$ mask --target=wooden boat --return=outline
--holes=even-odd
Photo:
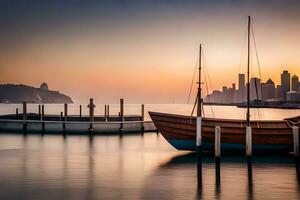
[[[250,83],[249,79],[250,57],[250,36],[251,26],[250,17],[248,17],[248,55],[247,78],[247,111],[246,120],[226,119],[206,118],[202,118],[202,106],[203,102],[201,96],[201,55],[202,49],[200,44],[199,61],[199,69],[198,92],[194,109],[197,103],[197,117],[179,115],[154,112],[149,112],[149,114],[158,130],[159,130],[165,139],[174,147],[179,150],[190,150],[192,151],[201,149],[210,151],[214,149],[215,129],[216,125],[221,127],[221,149],[229,151],[245,150],[246,138],[246,127],[251,127],[252,131],[252,143],[253,151],[268,151],[266,150],[292,151],[293,147],[293,133],[292,126],[300,126],[300,116],[288,119],[280,120],[250,121]]]
[[[187,150],[194,151],[196,147],[196,117],[185,116],[181,115],[170,114],[154,112],[149,112],[150,115],[156,127],[167,141],[174,147],[179,150]],[[292,120],[279,120],[251,121],[250,124],[252,128],[252,135],[253,151],[259,151],[275,150],[284,151],[292,151],[293,147],[293,136],[292,127],[293,123]],[[202,118],[202,126],[201,130],[202,136],[202,150],[212,151],[214,149],[215,127],[217,126],[221,126],[221,148],[225,151],[233,151],[237,150],[241,151],[245,149],[246,131],[246,126],[247,124],[246,120],[220,119],[216,118]],[[300,117],[298,117],[299,118],[294,120],[300,120]]]

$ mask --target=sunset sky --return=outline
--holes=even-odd
[[[37,87],[43,82],[47,82],[51,90],[57,90],[70,96],[76,101],[86,101],[90,97],[94,97],[97,103],[117,103],[119,98],[123,98],[130,103],[186,103],[190,85],[198,55],[199,42],[203,44],[205,63],[212,85],[212,89],[219,89],[224,85],[230,85],[237,80],[237,73],[245,73],[246,67],[245,47],[247,16],[252,16],[263,82],[270,77],[278,84],[282,70],[287,69],[292,74],[300,75],[300,1],[294,0],[272,0],[258,1],[226,0],[222,1],[204,0],[159,0],[140,1],[118,0],[105,1],[95,0],[50,0],[46,1],[32,0],[23,1],[11,0],[1,0],[0,5],[0,83],[28,84]],[[253,75],[257,76],[258,72],[255,53],[253,51]]]

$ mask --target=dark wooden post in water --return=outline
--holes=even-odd
[[[41,121],[41,105],[39,103],[38,108],[38,116]]]
[[[18,113],[18,108],[16,108],[16,119],[18,119],[19,111]]]
[[[299,151],[299,127],[295,126],[293,126],[293,132],[294,148],[294,156],[296,168],[296,173],[298,181],[300,180],[300,170],[299,166],[300,162]]]
[[[142,120],[141,127],[141,132],[143,135],[144,131],[144,107],[145,107],[143,103],[141,106],[141,122]]]
[[[202,105],[201,88],[201,61],[202,47],[200,43],[199,56],[199,70],[198,85],[198,89],[197,100],[198,98],[197,104],[197,108],[196,127],[196,148],[197,166],[197,180],[198,188],[202,186],[202,143],[201,139],[202,140],[201,132],[202,124],[201,126],[202,120],[202,108],[201,110]]]
[[[247,114],[246,119],[247,123],[246,130],[246,153],[248,169],[248,177],[251,182],[252,182],[252,133],[250,123],[250,40],[251,22],[251,18],[252,17],[248,16],[248,42],[247,67]]]
[[[109,105],[107,105],[107,118],[109,122],[109,115],[110,117],[109,109]]]
[[[104,113],[105,121],[107,121],[107,105],[105,105],[104,108]]]
[[[220,183],[220,164],[221,148],[221,130],[220,126],[216,126],[215,129],[215,166],[216,180],[216,184],[219,185]]]
[[[66,129],[66,123],[68,116],[68,105],[66,102],[64,105],[64,115],[63,130],[63,134],[65,134],[67,130]]]
[[[122,123],[124,120],[124,99],[120,99],[120,121],[121,125],[120,123],[120,129],[119,130],[120,134],[123,134],[123,123]]]
[[[60,121],[63,121],[63,112],[61,112],[60,115]]]
[[[94,117],[94,108],[96,107],[93,102],[93,98],[90,98],[90,102],[88,106],[89,110],[89,118],[90,124],[89,131],[90,135],[91,133],[95,133],[93,132],[95,131],[93,127]]]
[[[42,133],[46,132],[45,131],[45,122],[43,121],[45,121],[44,117],[45,113],[45,109],[43,104],[41,107],[41,117],[40,118],[42,122]]]
[[[25,101],[23,101],[23,132],[25,133],[27,130],[27,121],[26,123],[27,119],[27,102]]]
[[[82,118],[82,105],[80,105],[79,108],[79,117]]]

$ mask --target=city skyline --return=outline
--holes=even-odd
[[[300,86],[299,77],[295,74],[291,75],[288,70],[284,70],[280,75],[280,84],[276,84],[270,77],[266,82],[262,82],[260,78],[256,77],[249,77],[250,81],[249,92],[251,101],[255,100],[272,101],[300,101]],[[223,86],[221,90],[215,90],[208,94],[205,98],[205,102],[214,103],[241,103],[247,101],[247,83],[245,74],[238,74],[238,87],[236,87],[236,83],[232,83],[231,87],[229,86]]]

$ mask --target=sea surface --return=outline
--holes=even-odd
[[[124,199],[128,200],[143,199],[223,199],[227,200],[238,199],[300,199],[300,183],[296,176],[294,161],[292,155],[255,155],[253,162],[253,180],[251,185],[247,175],[247,167],[244,155],[222,155],[221,162],[221,183],[218,187],[215,181],[215,173],[214,156],[205,153],[203,160],[203,188],[197,188],[195,153],[176,150],[168,144],[160,134],[152,133],[119,136],[117,133],[112,135],[99,135],[91,137],[83,135],[70,136],[29,134],[29,135],[0,133],[0,199],[49,199],[53,200],[68,199]],[[244,118],[246,110],[230,106],[205,106],[205,116],[228,118]],[[300,110],[261,109],[252,111],[252,118],[261,119],[280,119],[300,115]],[[147,110],[159,111],[190,115],[192,105],[167,104],[169,105],[145,105]],[[0,114],[14,113],[17,106],[21,112],[22,105],[10,105],[0,104]],[[63,109],[63,105],[46,105],[46,114],[59,114]],[[125,114],[140,114],[140,105],[125,105]],[[78,114],[78,105],[70,105],[70,114]],[[97,105],[96,114],[103,114],[105,105]],[[119,105],[111,105],[111,113],[118,113]],[[37,105],[31,104],[28,112],[37,112]],[[87,114],[87,110],[83,111]]]

